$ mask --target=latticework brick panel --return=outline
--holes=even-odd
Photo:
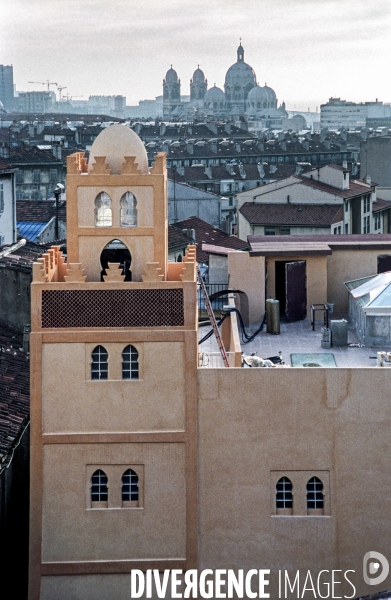
[[[183,289],[117,289],[113,290],[42,290],[42,328],[85,328],[92,327],[97,328],[110,327],[161,327],[184,326]]]

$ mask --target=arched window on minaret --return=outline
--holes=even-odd
[[[120,223],[121,227],[133,227],[137,226],[137,200],[134,195],[130,192],[126,192],[121,198],[120,203]]]
[[[112,226],[112,218],[111,199],[109,195],[105,192],[101,192],[95,199],[95,226],[100,227],[108,227]]]

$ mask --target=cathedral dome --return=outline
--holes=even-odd
[[[248,91],[251,88],[256,85],[256,76],[254,71],[251,66],[244,62],[244,50],[241,44],[240,44],[237,50],[237,62],[232,65],[227,71],[225,79],[225,87],[230,89],[234,86],[239,86]]]
[[[193,78],[192,79],[193,83],[204,83],[205,81],[205,76],[202,70],[198,67],[193,74]]]
[[[167,71],[165,80],[167,84],[168,83],[177,83],[178,81],[178,76],[176,71],[172,67]]]
[[[149,174],[147,153],[144,145],[140,138],[133,130],[126,126],[121,124],[114,124],[102,130],[93,143],[90,152],[88,166],[89,171],[91,171],[95,162],[95,157],[100,157],[105,156],[109,168],[112,174],[120,174],[126,156],[135,157],[135,161],[142,174]]]
[[[256,86],[256,76],[254,71],[251,66],[244,62],[237,62],[231,66],[228,70],[226,74],[225,81],[225,86],[229,86],[240,85],[244,87],[249,84]]]
[[[223,91],[218,87],[214,86],[207,91],[204,98],[204,102],[224,102],[225,100],[225,95]]]
[[[277,108],[277,100],[276,95],[273,89],[267,86],[261,87],[257,85],[251,89],[251,90],[248,94],[246,104],[248,109],[253,108],[257,110],[260,110],[268,108]]]

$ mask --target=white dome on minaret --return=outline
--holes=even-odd
[[[119,124],[114,124],[102,130],[93,143],[90,152],[88,166],[89,171],[91,171],[95,162],[95,157],[105,156],[109,168],[112,174],[120,174],[126,156],[135,157],[135,162],[142,174],[148,174],[148,159],[145,147],[138,135],[131,129],[125,125]]]

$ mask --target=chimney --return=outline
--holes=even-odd
[[[259,163],[257,166],[260,178],[264,178],[265,174],[264,167],[263,163]]]
[[[62,158],[62,147],[61,142],[57,141],[53,142],[52,143],[52,151],[53,155],[56,159],[61,160]]]
[[[347,161],[345,160],[343,160],[342,165],[343,168],[346,169],[348,168]]]
[[[166,129],[166,125],[163,123],[161,123],[160,126],[160,136],[163,136],[165,133]]]
[[[212,169],[211,166],[207,166],[205,169],[204,173],[206,174],[204,175],[210,179],[214,178],[213,177],[212,173]]]
[[[28,325],[24,325],[23,332],[23,352],[28,353],[29,351],[29,341],[30,331],[31,329],[30,324],[26,324]]]
[[[371,176],[367,175],[366,175],[365,179],[365,183],[368,183],[366,184],[371,185]]]
[[[182,232],[186,234],[189,238],[192,243],[195,244],[196,238],[196,234],[195,229],[183,229]]]
[[[187,143],[186,145],[186,149],[189,154],[194,154],[194,144],[192,143]]]

